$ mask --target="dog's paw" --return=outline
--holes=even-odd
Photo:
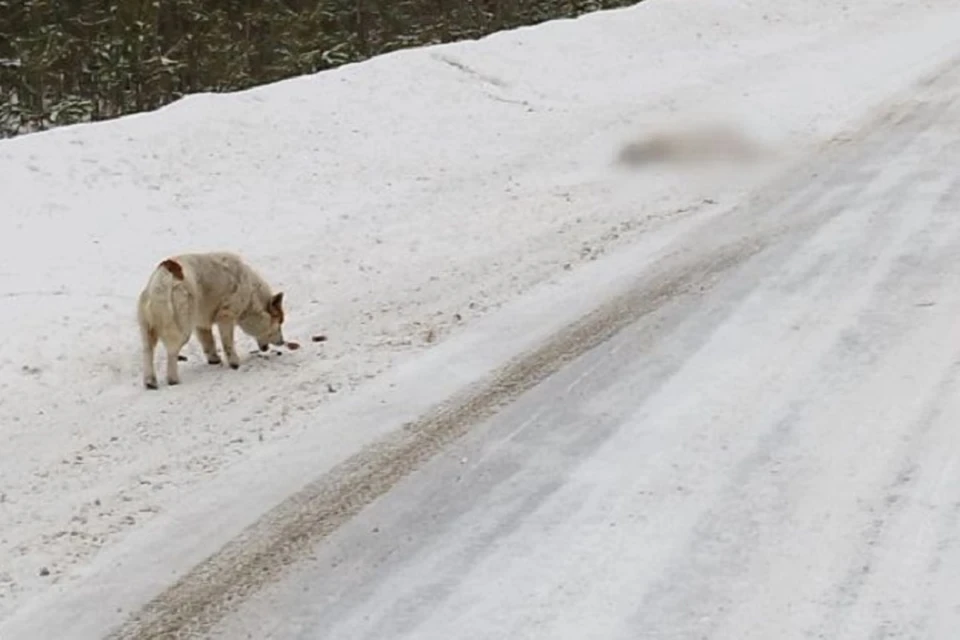
[[[238,370],[240,366],[239,363],[230,363],[230,368],[234,370]]]
[[[214,356],[212,357],[208,357],[207,362],[211,365],[221,365],[222,363],[222,359],[218,356]]]
[[[143,382],[145,388],[149,390],[158,390],[158,384],[156,379],[145,379]]]

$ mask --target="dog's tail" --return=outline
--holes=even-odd
[[[138,317],[142,330],[151,332],[160,337],[172,331],[182,336],[187,335],[192,331],[193,325],[191,316],[194,308],[194,293],[186,281],[182,265],[174,259],[167,259],[160,263],[152,275],[141,295],[138,307]]]

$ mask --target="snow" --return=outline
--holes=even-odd
[[[336,532],[310,547],[303,560],[250,598],[205,637],[479,639],[494,638],[753,639],[956,638],[960,479],[956,424],[960,393],[960,263],[955,258],[960,238],[960,177],[945,168],[960,162],[957,128],[960,73],[954,64],[950,72],[916,91],[879,126],[866,127],[854,142],[815,156],[792,185],[777,183],[760,191],[764,198],[697,227],[667,244],[690,243],[704,264],[721,264],[692,291],[679,291],[604,343],[580,356],[401,481]],[[713,256],[740,232],[764,248],[724,264]],[[662,263],[684,261],[666,251]]]
[[[636,7],[492,35],[480,41],[398,52],[363,63],[236,94],[192,96],[157,112],[26,136],[0,143],[0,193],[4,193],[0,256],[0,324],[9,336],[0,352],[0,619],[43,610],[44,598],[83,592],[84,581],[141,562],[140,584],[115,590],[110,606],[132,607],[312,476],[509,359],[611,292],[612,283],[642,270],[642,249],[724,211],[767,173],[738,165],[718,176],[665,169],[625,174],[610,165],[620,146],[646,131],[705,121],[731,123],[766,149],[767,169],[851,131],[873,109],[957,53],[958,1],[915,3],[889,0],[844,4],[819,0],[770,3],[649,0]],[[172,253],[210,249],[237,250],[287,295],[288,335],[304,348],[275,358],[247,357],[238,373],[201,365],[199,346],[189,345],[180,388],[141,389],[134,301],[155,263]],[[361,424],[333,421],[332,415],[378,416]]]

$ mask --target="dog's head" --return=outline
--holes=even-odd
[[[271,296],[267,299],[254,304],[238,320],[239,327],[249,335],[255,338],[261,351],[267,351],[270,344],[280,346],[285,344],[282,329],[282,325],[284,321],[284,314],[282,303],[284,294],[282,292]]]

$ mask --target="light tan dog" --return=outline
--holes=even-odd
[[[224,353],[231,368],[239,368],[239,359],[234,346],[234,330],[236,325],[255,339],[261,351],[266,351],[270,344],[283,345],[282,324],[284,320],[283,293],[274,294],[266,281],[234,254],[223,252],[186,254],[166,259],[157,266],[139,297],[138,316],[143,348],[143,383],[147,389],[157,389],[158,385],[154,363],[154,353],[158,340],[163,342],[167,357],[167,381],[171,386],[179,383],[178,361],[180,352],[195,331],[209,364],[221,364],[211,326],[217,325]]]

